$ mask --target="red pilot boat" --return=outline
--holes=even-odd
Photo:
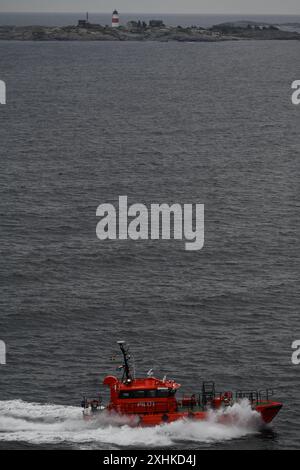
[[[253,390],[249,391],[238,390],[234,393],[230,391],[216,392],[214,382],[203,382],[201,392],[177,399],[175,394],[181,386],[173,380],[159,379],[152,376],[152,370],[149,371],[146,378],[136,378],[131,368],[129,349],[124,341],[118,341],[123,357],[123,363],[120,367],[124,372],[121,380],[114,376],[109,375],[104,378],[103,385],[110,387],[110,400],[107,406],[103,406],[101,398],[93,399],[84,398],[82,402],[84,419],[90,419],[105,411],[114,415],[131,418],[134,425],[153,426],[168,423],[181,419],[206,420],[211,410],[219,410],[220,421],[225,422],[228,417],[226,413],[226,408],[245,399],[249,400],[250,406],[260,414],[263,422],[270,423],[282,408],[282,403],[271,400],[273,394],[272,390],[260,391]]]

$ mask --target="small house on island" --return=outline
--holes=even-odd
[[[149,27],[152,28],[164,28],[165,26],[164,22],[161,20],[150,20],[149,23]]]
[[[101,26],[98,24],[93,24],[89,22],[89,14],[87,11],[86,15],[86,19],[78,20],[78,24],[77,27],[80,28],[84,28],[88,29],[88,28],[92,29],[94,28],[98,28]]]

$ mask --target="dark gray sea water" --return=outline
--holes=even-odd
[[[7,83],[7,106],[0,106],[1,178],[0,192],[1,280],[0,338],[7,343],[7,366],[0,366],[0,448],[85,448],[114,449],[146,447],[253,449],[300,448],[300,366],[291,365],[291,343],[300,337],[299,318],[299,180],[300,108],[291,104],[291,82],[300,78],[299,43],[292,41],[204,43],[43,43],[0,42],[0,79]],[[143,375],[151,366],[158,377],[167,374],[181,383],[185,391],[198,390],[203,379],[215,380],[219,389],[274,387],[285,406],[270,428],[261,433],[244,424],[227,430],[215,424],[184,423],[143,430],[100,423],[98,427],[82,423],[79,405],[83,391],[95,395],[105,374],[116,372],[111,359],[117,339],[126,339],[131,345],[138,375]],[[97,205],[106,202],[117,204],[118,195],[128,195],[130,203],[205,203],[205,245],[202,251],[186,252],[182,241],[99,241],[95,235]]]

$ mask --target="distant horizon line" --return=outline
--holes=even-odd
[[[246,12],[240,13],[232,12],[228,13],[220,12],[216,13],[202,12],[192,12],[186,13],[180,12],[176,13],[160,12],[128,12],[119,10],[120,13],[126,15],[134,14],[135,15],[172,15],[176,16],[181,15],[199,15],[216,16],[220,15],[225,16],[233,15],[238,16],[294,16],[300,16],[300,12],[298,13],[249,13],[251,12],[245,13]],[[87,9],[80,11],[0,11],[0,15],[3,14],[83,14],[87,12],[93,14],[111,14],[113,11],[103,11],[99,12],[93,11]]]

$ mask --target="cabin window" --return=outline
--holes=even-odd
[[[119,398],[122,399],[133,399],[154,398],[165,398],[174,396],[176,392],[177,391],[173,389],[161,388],[162,389],[144,390],[135,390],[121,391],[119,394]]]
[[[144,390],[135,390],[137,391],[133,391],[133,397],[136,398],[145,398],[146,394],[146,391]]]
[[[167,389],[157,389],[156,393],[156,397],[159,398],[167,398],[169,395],[169,390]]]
[[[119,395],[119,398],[123,399],[130,398],[131,398],[131,392],[127,391],[129,392],[125,391],[121,391]]]

